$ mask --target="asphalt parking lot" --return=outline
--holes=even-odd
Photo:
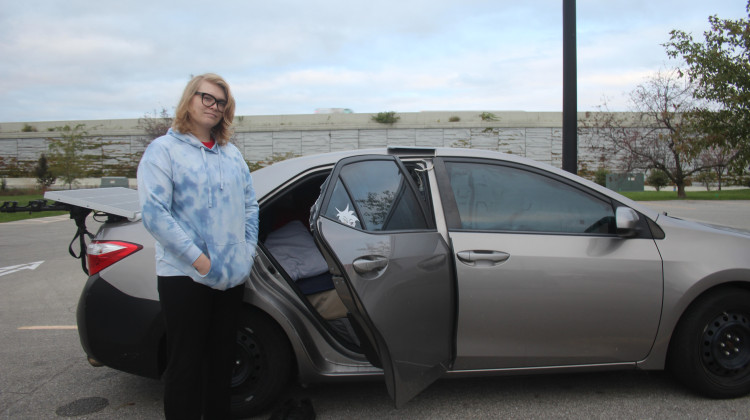
[[[65,216],[0,224],[0,419],[161,419],[162,385],[160,381],[138,377],[104,367],[94,368],[86,362],[75,327],[75,315],[78,298],[86,279],[79,262],[68,255],[68,244],[75,231],[74,223]],[[562,419],[598,418],[603,419],[747,419],[750,415],[750,397],[728,400],[710,400],[690,393],[664,372],[621,371],[615,372],[474,379],[441,379],[402,408],[394,409],[382,382],[314,385],[309,387],[291,386],[286,397],[311,400],[319,419],[451,419],[455,418]],[[680,201],[643,203],[674,216],[750,230],[750,201]],[[256,418],[269,418],[269,413]]]

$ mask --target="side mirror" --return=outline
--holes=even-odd
[[[628,207],[618,207],[616,210],[616,227],[618,235],[624,237],[631,237],[636,236],[637,232],[639,217],[636,211]]]

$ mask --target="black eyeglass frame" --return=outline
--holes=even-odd
[[[228,102],[224,100],[218,100],[212,95],[208,93],[198,91],[194,95],[201,95],[202,104],[208,108],[212,107],[215,103],[217,106],[217,111],[223,112],[225,109]]]

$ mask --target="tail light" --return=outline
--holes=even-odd
[[[93,241],[88,245],[86,250],[89,275],[93,275],[99,272],[105,268],[127,257],[143,248],[143,245],[122,241]]]

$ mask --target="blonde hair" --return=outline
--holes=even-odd
[[[223,146],[228,142],[233,133],[232,124],[234,117],[235,105],[235,101],[228,84],[220,75],[210,73],[193,77],[187,85],[184,91],[176,110],[172,128],[181,133],[192,133],[192,123],[189,112],[189,108],[190,102],[198,90],[201,82],[207,81],[221,87],[225,94],[227,102],[222,116],[222,120],[211,130],[212,135],[217,143]]]

